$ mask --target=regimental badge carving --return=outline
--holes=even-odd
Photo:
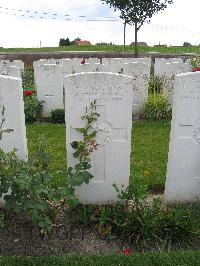
[[[95,131],[97,131],[97,144],[100,146],[106,146],[111,140],[111,129],[108,123],[104,122],[96,122],[95,124],[94,122],[93,129]]]
[[[193,133],[193,139],[200,144],[200,118],[195,124],[194,126]]]
[[[193,132],[193,136],[194,140],[200,144],[200,126],[198,127],[196,127]]]

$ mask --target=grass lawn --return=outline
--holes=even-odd
[[[134,46],[131,46],[127,45],[125,49],[125,51],[123,45],[93,45],[91,46],[75,46],[55,47],[33,48],[0,48],[0,52],[5,53],[10,53],[31,52],[50,52],[65,51],[65,52],[69,51],[73,52],[74,51],[80,51],[111,52],[115,53],[123,52],[134,53]],[[139,46],[138,51],[139,49],[139,53],[157,52],[167,54],[174,54],[193,53],[200,53],[200,46],[184,47],[181,46],[177,47],[149,47]]]
[[[144,177],[151,188],[164,188],[166,171],[169,139],[170,123],[158,122],[147,122],[141,121],[139,122],[134,122],[132,132],[132,141],[131,164],[131,176],[133,177],[137,175]],[[66,170],[65,125],[63,124],[44,124],[33,124],[27,126],[27,132],[29,155],[31,155],[36,149],[38,143],[41,138],[47,142],[47,151],[51,157],[51,167],[55,176],[55,184],[63,181],[65,176],[59,172],[62,169]]]
[[[26,266],[30,265],[34,266],[51,265],[57,265],[61,266],[72,265],[91,265],[96,266],[109,265],[115,266],[119,265],[124,266],[124,265],[145,266],[196,266],[200,265],[200,252],[165,252],[163,253],[136,254],[134,254],[131,256],[127,257],[124,255],[97,256],[74,256],[40,257],[0,257],[0,265],[9,266]]]

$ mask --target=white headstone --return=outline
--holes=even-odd
[[[89,58],[85,60],[87,62],[85,63],[94,64],[99,64],[100,63],[100,59],[96,58]]]
[[[177,76],[175,84],[175,91],[173,101],[173,116],[171,128],[171,132],[169,150],[167,175],[165,189],[165,198],[168,203],[177,203],[191,201],[200,201],[200,73],[185,73]]]
[[[15,66],[8,66],[7,69],[7,75],[10,76],[14,77],[21,78],[21,73],[20,68],[19,68]]]
[[[101,64],[95,64],[97,63],[93,64],[85,63],[86,64],[81,64],[74,66],[73,71],[74,69],[74,73],[90,72],[94,72],[99,71],[99,66],[100,68]]]
[[[63,79],[62,66],[60,66],[56,64],[45,64],[43,65],[39,65],[35,67],[34,75],[35,79],[35,83],[37,90],[37,97],[39,101],[44,101],[43,106],[43,116],[46,117],[50,117],[50,114],[52,110],[59,109],[63,109],[64,107],[63,90]]]
[[[13,129],[14,131],[10,133],[4,133],[1,141],[0,142],[0,147],[4,152],[8,152],[12,151],[16,148],[16,153],[19,158],[23,160],[27,160],[27,146],[26,131],[25,122],[24,107],[23,96],[22,81],[20,78],[16,78],[7,76],[0,76],[0,124],[2,120],[2,114],[3,106],[5,107],[5,111],[4,115],[5,121],[3,124],[3,130],[9,129]]]
[[[24,71],[24,62],[21,60],[15,60],[12,62],[10,62],[9,66],[14,66],[19,68],[21,73]]]
[[[102,64],[111,64],[113,65],[118,64],[131,63],[138,62],[142,63],[146,63],[150,65],[151,65],[151,58],[146,57],[144,58],[102,58]]]
[[[7,75],[8,74],[7,65],[3,66],[5,65],[1,65],[0,68],[0,75]]]
[[[99,73],[100,72],[109,72],[127,75],[133,77],[133,88],[134,92],[133,97],[133,114],[136,114],[140,112],[143,107],[144,104],[147,99],[148,95],[148,83],[150,76],[150,67],[151,67],[149,63],[138,62],[128,63],[123,63],[122,65],[122,61],[117,60],[115,64],[100,64],[98,68]]]
[[[98,72],[107,72],[114,73],[123,74],[123,66],[124,64],[120,62],[122,61],[116,61],[116,63],[114,64],[99,64],[98,68]]]
[[[75,73],[74,68],[75,66],[80,65],[82,59],[78,59],[80,58],[76,59],[64,59],[60,60],[60,65],[62,65],[62,69],[64,77],[66,75],[67,75]]]
[[[172,100],[174,89],[174,85],[175,77],[177,74],[186,73],[191,71],[191,67],[188,63],[178,62],[173,62],[169,63],[165,60],[164,59],[162,65],[160,62],[157,64],[155,64],[154,73],[155,75],[160,77],[163,81],[163,94],[167,97],[170,104],[172,104]]]
[[[135,114],[139,113],[142,109],[144,105],[144,104],[147,100],[148,96],[148,84],[150,77],[150,64],[145,63],[141,62],[137,62],[133,63],[125,63],[123,66],[123,74],[133,77],[134,83],[133,81],[134,86],[133,91],[134,89],[133,98],[133,114]]]
[[[47,64],[49,64],[48,60],[46,59],[41,59],[33,62],[33,67],[35,71],[36,66]]]
[[[99,119],[93,126],[97,133],[96,141],[99,145],[97,150],[91,155],[92,169],[91,171],[94,177],[88,185],[84,184],[76,189],[76,194],[82,203],[106,204],[118,201],[116,190],[111,186],[115,183],[125,188],[129,185],[130,165],[131,139],[132,117],[132,84],[133,78],[124,75],[109,73],[97,73],[83,73],[66,76],[64,84],[67,88],[65,97],[66,103],[66,109],[67,145],[67,154],[68,166],[72,166],[77,162],[72,155],[74,151],[71,146],[71,141],[80,140],[81,135],[75,130],[85,126],[85,122],[80,118],[86,113],[86,107],[89,107],[91,102],[97,100],[97,111],[100,115]]]

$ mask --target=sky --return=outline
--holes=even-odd
[[[119,17],[119,13],[116,12],[107,5],[103,4],[101,0],[43,0],[0,0],[0,47],[41,47],[53,47],[58,46],[60,38],[68,38],[72,40],[79,36],[83,40],[87,40],[94,44],[98,42],[112,42],[116,44],[123,44],[123,22]],[[143,41],[148,43],[148,45],[160,44],[175,45],[181,45],[186,41],[196,45],[200,45],[200,29],[199,24],[200,0],[174,0],[174,3],[161,13],[153,16],[150,24],[144,24],[138,34],[138,41]],[[134,41],[134,27],[127,26],[126,43],[129,44]],[[103,20],[111,20],[109,21],[101,21]]]

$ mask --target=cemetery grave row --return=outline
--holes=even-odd
[[[141,111],[148,96],[148,84],[151,73],[151,62],[150,58],[102,58],[102,61],[96,58],[84,59],[74,58],[76,59],[52,59],[35,61],[33,65],[34,67],[34,77],[37,90],[37,96],[39,101],[43,101],[43,117],[50,117],[51,110],[60,109],[64,109],[64,95],[63,84],[64,76],[76,73],[97,72],[109,72],[122,74],[133,77],[133,89],[134,93],[132,110],[133,114],[137,114]],[[179,58],[173,58],[171,59],[156,59],[154,67],[154,75],[159,76],[163,83],[163,94],[168,100],[171,105],[172,103],[172,98],[175,75],[191,71],[190,61],[183,62],[183,59]]]
[[[14,77],[16,77],[20,78],[22,73],[23,73],[24,69],[24,65],[23,61],[19,60],[15,60],[11,62],[8,60],[1,60],[0,63],[0,75],[6,75]]]
[[[112,186],[114,182],[125,188],[129,185],[132,118],[132,108],[134,97],[137,97],[134,78],[123,74],[104,72],[94,72],[78,73],[67,75],[62,80],[62,67],[58,65],[54,64],[52,65],[43,65],[44,69],[47,69],[49,79],[58,77],[54,83],[60,85],[61,81],[65,89],[65,106],[67,150],[68,167],[74,165],[75,161],[71,144],[74,141],[80,140],[81,134],[76,130],[85,126],[84,122],[81,118],[87,111],[92,101],[96,100],[96,110],[100,115],[99,119],[94,122],[92,129],[97,132],[96,141],[98,148],[92,155],[91,161],[92,167],[91,171],[94,177],[89,184],[85,184],[78,188],[76,192],[82,203],[95,203],[99,204],[116,202],[117,196]],[[170,203],[192,201],[198,201],[200,194],[199,190],[200,180],[199,174],[200,170],[199,157],[200,129],[200,73],[185,73],[177,75],[174,88],[172,129],[171,133],[165,194],[166,201]],[[4,121],[0,130],[13,129],[14,131],[4,135],[0,143],[0,148],[7,152],[16,149],[18,157],[23,160],[27,160],[27,145],[23,103],[22,80],[18,78],[0,75],[0,121]],[[5,112],[1,111],[5,108]]]

